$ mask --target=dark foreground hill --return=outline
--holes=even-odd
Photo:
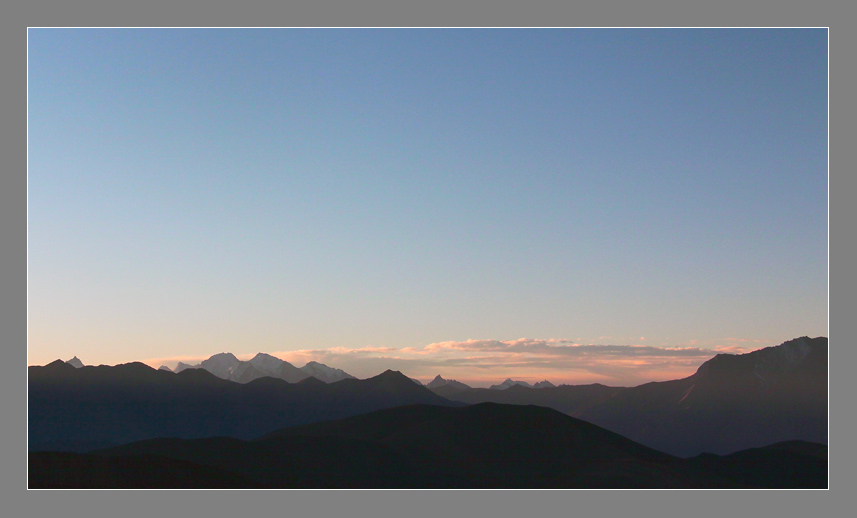
[[[485,388],[449,389],[445,386],[432,390],[437,394],[448,399],[468,404],[476,404],[486,402],[503,404],[534,405],[552,408],[573,417],[578,417],[592,407],[597,405],[627,389],[623,387],[611,387],[600,384],[588,385],[562,385],[557,387],[538,389],[517,385],[501,390]]]
[[[813,338],[802,337],[779,345],[740,355],[720,354],[702,364],[695,374],[684,379],[649,383],[632,388],[610,387],[598,384],[537,389],[516,386],[503,390],[473,389],[444,392],[445,398],[470,404],[488,401],[507,404],[534,404],[551,408],[611,430],[647,446],[675,455],[687,457],[706,452],[725,454],[784,441],[798,440],[827,443],[827,385],[828,341],[826,337]]]
[[[460,405],[441,398],[398,372],[389,371],[365,380],[349,379],[327,384],[311,377],[294,384],[267,376],[244,384],[221,379],[202,369],[188,369],[177,374],[153,369],[141,363],[107,366],[75,368],[58,360],[45,367],[29,367],[28,404],[29,451],[54,450],[85,452],[94,449],[157,437],[200,438],[221,436],[250,439],[284,427],[341,418],[381,409],[411,404]]]
[[[30,452],[29,487],[135,488],[139,487],[330,488],[642,488],[827,487],[825,446],[821,445],[788,444],[721,457],[712,454],[684,460],[651,449],[596,426],[544,407],[486,404],[458,408],[418,405],[387,409],[340,420],[283,429],[251,441],[223,438],[193,439],[154,439],[84,454]]]

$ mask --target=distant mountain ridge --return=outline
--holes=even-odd
[[[446,386],[451,387],[455,389],[464,390],[471,388],[471,387],[463,383],[459,382],[455,380],[450,380],[444,379],[439,373],[433,380],[426,385],[429,389],[434,389]]]
[[[329,367],[328,366],[314,361],[310,361],[305,366],[300,368],[305,373],[327,383],[331,383],[347,379],[357,379],[357,378],[347,373],[341,369]]]
[[[517,385],[529,388],[541,389],[542,388],[555,388],[555,385],[550,382],[546,380],[539,382],[534,385],[524,381],[517,381],[507,378],[504,382],[488,387],[493,390],[504,390]]]
[[[443,397],[468,404],[485,402],[546,406],[606,428],[647,446],[675,455],[690,456],[706,452],[724,454],[782,441],[799,440],[827,444],[827,385],[828,339],[802,337],[745,354],[718,354],[701,365],[693,375],[683,379],[648,383],[635,387],[610,387],[602,385],[566,385],[538,390],[512,383],[504,390],[478,389],[441,392],[442,388],[433,390]]]
[[[719,354],[701,365],[693,376],[679,380],[646,384],[625,390],[581,413],[580,417],[654,448],[684,456],[705,452],[723,454],[783,441],[800,440],[826,444],[828,432],[827,394],[828,390],[828,341],[826,337],[801,337],[782,344],[739,355]]]
[[[178,374],[157,370],[138,362],[113,366],[85,366],[80,369],[58,360],[45,366],[28,367],[28,446],[31,451],[43,450],[88,451],[95,448],[158,437],[197,438],[219,436],[250,439],[283,427],[345,417],[389,407],[420,403],[447,406],[463,406],[440,397],[397,371],[389,371],[365,380],[349,378],[327,384],[311,376],[294,383],[267,376],[243,383],[223,379],[202,368],[184,370]]]
[[[247,383],[263,377],[271,377],[281,379],[290,383],[296,383],[310,376],[314,377],[326,383],[331,383],[345,379],[357,379],[341,369],[333,368],[314,361],[309,362],[299,369],[288,362],[265,353],[260,352],[249,361],[241,361],[231,353],[218,353],[196,365],[179,362],[173,372],[178,373],[188,369],[202,368],[220,378],[240,383]],[[167,367],[162,366],[166,370],[171,370]]]
[[[231,437],[247,437],[251,430],[311,422],[357,414],[366,410],[421,402],[445,405],[491,403],[545,406],[592,423],[669,454],[687,457],[704,453],[726,454],[788,440],[827,444],[828,339],[803,337],[741,355],[719,354],[703,363],[692,376],[676,380],[648,383],[635,387],[609,387],[601,384],[548,386],[546,381],[533,386],[507,378],[503,390],[476,388],[438,376],[425,386],[401,374],[392,382],[387,373],[362,381],[339,370],[312,361],[306,365],[318,378],[264,352],[244,363],[228,352],[215,355],[195,367],[180,363],[174,374],[136,363],[108,367],[74,366],[73,360],[29,368],[29,387],[31,446],[43,448],[53,445],[85,451],[99,445],[137,440],[170,429],[175,436],[201,437],[215,429]],[[122,431],[122,418],[135,423],[147,416],[151,420]],[[126,415],[135,404],[144,406],[138,415]],[[97,423],[111,423],[110,433],[99,431]],[[235,424],[236,414],[254,424]],[[246,392],[225,386],[247,385]],[[161,429],[165,416],[173,423]],[[224,413],[234,408],[235,415]],[[326,381],[339,376],[340,381]]]

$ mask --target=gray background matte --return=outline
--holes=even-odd
[[[849,493],[853,492],[854,452],[840,441],[853,423],[853,377],[845,373],[854,363],[854,295],[854,275],[844,276],[845,252],[854,257],[854,233],[844,234],[854,220],[853,208],[846,215],[846,196],[852,193],[855,175],[849,170],[855,146],[854,126],[854,33],[855,9],[842,2],[703,2],[603,1],[581,8],[569,2],[497,1],[420,2],[320,0],[297,6],[283,2],[189,2],[34,1],[3,7],[0,53],[2,57],[2,171],[0,189],[0,227],[2,231],[0,328],[2,332],[2,406],[4,418],[0,419],[1,513],[6,516],[89,516],[93,517],[206,516],[428,516],[474,517],[609,516],[717,517],[724,516],[848,516]],[[79,27],[86,26],[553,26],[830,27],[831,85],[830,150],[831,250],[840,275],[830,285],[830,320],[839,332],[830,336],[831,380],[831,491],[26,491],[26,236],[26,27]]]

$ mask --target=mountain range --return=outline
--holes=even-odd
[[[389,371],[365,380],[350,378],[327,384],[311,376],[293,384],[274,377],[263,377],[244,383],[225,380],[202,368],[184,370],[178,373],[156,370],[142,363],[132,363],[113,366],[86,366],[77,368],[58,360],[45,366],[29,366],[28,415],[28,443],[30,451],[41,450],[86,451],[91,449],[157,437],[195,438],[221,436],[250,439],[279,428],[345,417],[384,408],[418,403],[451,406],[463,405],[442,398],[397,371]]]
[[[221,437],[249,440],[282,428],[332,420],[397,406],[420,404],[454,407],[484,403],[547,407],[614,432],[642,445],[674,456],[691,457],[706,453],[724,455],[790,440],[827,444],[827,338],[804,337],[742,355],[720,354],[702,364],[693,375],[683,379],[649,383],[635,387],[611,387],[600,384],[531,388],[510,379],[505,390],[474,388],[439,375],[426,386],[393,370],[363,381],[352,377],[326,383],[279,359],[261,353],[246,363],[227,353],[216,354],[195,368],[179,369],[177,373],[136,363],[110,366],[79,366],[58,360],[46,366],[29,366],[28,415],[29,451],[59,450],[81,452],[148,439],[170,437],[186,439]],[[323,373],[337,370],[311,362],[306,365]],[[289,367],[301,373],[300,381],[288,381]]]
[[[468,404],[487,402],[545,406],[603,427],[658,450],[685,457],[706,452],[724,454],[781,441],[802,440],[820,443],[827,443],[827,386],[828,340],[824,337],[815,338],[801,337],[782,344],[739,355],[719,354],[702,364],[694,374],[684,379],[649,383],[634,387],[609,387],[601,384],[583,385],[565,385],[537,390],[517,384],[504,390],[470,388],[456,391],[429,388],[448,399]]]
[[[534,385],[529,384],[528,382],[522,381],[516,381],[508,377],[505,381],[500,384],[493,385],[488,388],[495,390],[504,390],[512,387],[513,386],[522,386],[528,388],[534,388],[538,389],[545,388],[554,388],[555,386],[550,382],[546,380],[539,382]]]
[[[241,361],[231,353],[222,353],[216,354],[196,365],[190,365],[180,361],[174,370],[162,365],[160,369],[179,373],[188,369],[203,369],[220,378],[240,383],[246,383],[264,377],[271,377],[281,379],[290,383],[296,383],[309,377],[313,377],[326,383],[331,383],[345,379],[357,379],[341,369],[333,368],[314,361],[308,362],[305,366],[298,368],[288,362],[265,353],[260,352],[255,357],[248,361]]]

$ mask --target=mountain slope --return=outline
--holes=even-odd
[[[647,384],[625,390],[583,412],[581,418],[609,429],[649,446],[681,456],[688,456],[706,452],[722,454],[788,440],[804,440],[819,443],[827,443],[827,339],[802,337],[782,344],[741,355],[720,354],[701,365],[695,374],[685,379]]]
[[[154,439],[98,451],[96,455],[81,456],[89,463],[112,463],[127,487],[153,487],[149,463],[176,464],[183,471],[209,475],[211,487],[220,487],[231,476],[235,487],[284,488],[683,488],[768,487],[827,487],[826,460],[818,445],[789,443],[723,457],[708,455],[686,460],[660,453],[601,428],[550,409],[533,406],[482,404],[456,408],[427,405],[411,405],[377,411],[344,419],[278,430],[252,441],[223,438],[193,439]],[[31,454],[30,481],[45,479],[63,460],[58,453]],[[87,473],[77,478],[72,469],[92,469],[85,466],[67,470],[70,479],[83,478],[90,487],[116,487],[116,482]],[[135,462],[142,475],[137,486],[123,462]],[[779,473],[770,473],[769,466],[775,466]],[[192,487],[201,487],[202,481],[194,481]]]
[[[455,380],[450,380],[444,379],[439,373],[433,380],[426,385],[427,388],[432,389],[436,389],[442,387],[450,387],[456,390],[466,390],[472,388],[464,383],[459,382]]]
[[[73,366],[74,367],[79,368],[84,366],[80,359],[79,359],[75,356],[71,359],[66,361],[66,363]]]
[[[289,363],[284,361],[274,372],[274,377],[282,379],[290,383],[297,383],[312,376]]]
[[[332,383],[346,379],[356,379],[355,377],[347,373],[341,369],[332,368],[326,365],[314,361],[310,361],[305,366],[300,368],[300,370],[307,374],[327,383]]]
[[[471,404],[489,402],[505,404],[534,405],[549,407],[574,417],[578,417],[587,409],[626,389],[619,387],[610,387],[599,384],[591,385],[562,385],[558,387],[534,388],[529,388],[519,385],[515,385],[503,390],[499,390],[487,388],[473,388],[466,390],[444,391],[445,387],[440,387],[432,391],[451,400]]]
[[[685,379],[649,383],[635,387],[608,387],[600,384],[551,387],[536,389],[514,384],[503,390],[481,389],[449,390],[442,386],[431,390],[443,397],[468,404],[487,402],[545,406],[588,421],[621,434],[650,447],[676,455],[691,456],[706,452],[724,454],[782,441],[802,440],[820,443],[827,443],[827,338],[801,338],[742,355],[720,354],[701,365],[695,374]]]
[[[389,407],[412,404],[460,405],[488,402],[549,407],[613,431],[642,444],[675,455],[688,457],[705,452],[724,454],[784,441],[800,440],[827,444],[827,338],[802,338],[742,355],[719,355],[704,363],[691,377],[627,388],[598,385],[548,387],[534,390],[517,384],[503,390],[460,388],[440,377],[432,391],[391,370],[368,380],[345,379],[328,385],[283,361],[278,367],[284,374],[289,367],[299,373],[300,382],[294,384],[268,376],[251,362],[241,362],[227,353],[210,358],[210,368],[238,376],[245,386],[219,378],[202,368],[186,368],[177,374],[136,363],[115,366],[74,366],[58,360],[44,367],[29,367],[29,449],[82,451],[154,437],[209,437],[218,435],[248,439],[277,428],[333,419]],[[277,363],[262,355],[257,355],[259,368]]]
[[[250,442],[213,439],[187,441],[159,440],[136,443],[100,452],[104,455],[154,455],[232,470],[240,476],[254,479],[263,487],[359,487],[590,487],[594,484],[610,486],[618,482],[627,469],[648,471],[647,481],[621,480],[621,484],[661,484],[667,487],[681,487],[689,482],[681,471],[673,468],[673,458],[632,442],[613,433],[546,408],[483,404],[467,407],[455,408],[426,405],[411,405],[378,411],[340,420],[279,430]],[[307,481],[295,480],[294,473],[300,473]],[[610,466],[599,477],[599,466]],[[577,470],[585,472],[587,476],[576,477]]]

